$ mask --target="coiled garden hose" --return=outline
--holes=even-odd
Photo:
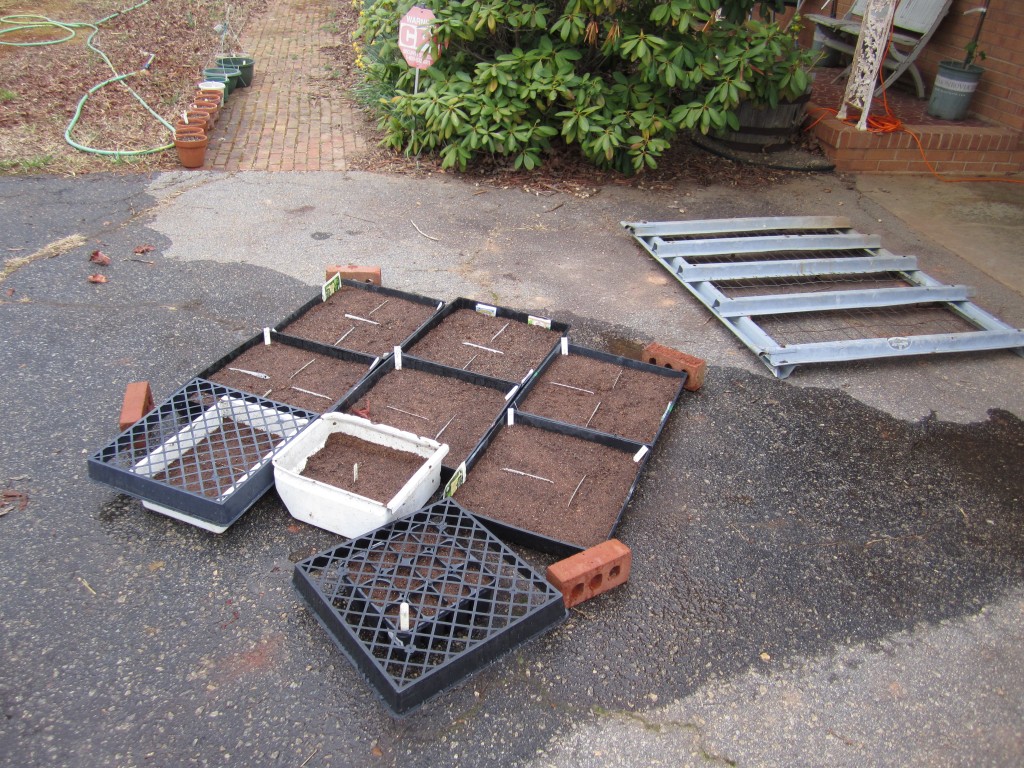
[[[19,47],[37,47],[63,43],[75,38],[78,29],[91,29],[86,41],[87,47],[100,56],[115,75],[95,85],[82,96],[71,119],[64,132],[64,139],[71,146],[83,152],[118,158],[140,156],[164,151],[173,147],[173,143],[140,150],[108,150],[85,146],[72,139],[72,133],[80,118],[85,104],[89,97],[107,85],[122,82],[131,95],[155,118],[172,133],[173,126],[153,110],[137,92],[124,82],[128,78],[148,70],[156,55],[150,54],[146,63],[138,70],[120,75],[107,55],[93,43],[101,25],[119,16],[147,5],[152,0],[142,0],[135,5],[113,13],[94,22],[62,22],[37,14],[17,14],[0,17],[0,24],[11,25],[0,29],[0,37],[19,31],[50,28],[63,31],[66,35],[52,40],[25,42],[8,42],[0,39],[0,45]]]

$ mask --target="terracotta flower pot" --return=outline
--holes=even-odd
[[[212,129],[212,124],[210,126],[209,113],[205,111],[187,110],[185,116],[189,124],[198,124]]]
[[[187,123],[181,121],[177,121],[174,126],[175,135],[196,134],[206,136],[206,127],[205,122],[201,125],[193,122]]]
[[[210,90],[196,90],[193,101],[205,103],[211,103],[218,107],[221,107],[223,102],[223,96],[218,92]]]
[[[204,163],[209,140],[205,134],[187,134],[176,136],[174,142],[181,164],[185,167],[191,169],[201,168]]]
[[[205,114],[207,116],[208,124],[208,128],[211,129],[216,125],[218,110],[214,107],[207,104],[199,105],[193,103],[189,105],[187,112],[192,112]]]

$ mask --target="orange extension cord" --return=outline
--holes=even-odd
[[[934,177],[942,182],[947,183],[988,182],[1022,184],[1024,180],[1018,179],[983,177],[959,178],[948,178],[940,175],[928,159],[919,137],[902,123],[891,111],[887,98],[886,91],[882,90],[882,98],[885,111],[884,115],[869,115],[866,122],[868,131],[872,133],[889,133],[904,132],[911,136],[917,145],[924,163]],[[825,107],[820,107],[822,114],[813,121],[805,130],[809,131],[829,114],[838,115],[838,110]],[[853,125],[859,118],[847,118],[843,122]],[[883,81],[885,69],[880,67],[878,80]]]

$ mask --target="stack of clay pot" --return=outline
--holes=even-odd
[[[192,102],[175,125],[174,141],[182,166],[193,169],[202,167],[209,141],[209,135],[214,126],[223,101],[223,89],[205,86],[214,84],[201,83],[195,92]]]

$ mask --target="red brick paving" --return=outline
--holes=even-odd
[[[321,50],[339,45],[339,37],[323,29],[333,23],[330,4],[300,0],[271,0],[268,10],[262,17],[251,22],[241,35],[242,48],[255,58],[255,75],[251,87],[234,90],[212,134],[205,168],[228,171],[247,170],[284,171],[347,170],[353,157],[366,149],[365,138],[359,134],[360,119],[351,103],[331,93],[327,79],[332,59]]]

